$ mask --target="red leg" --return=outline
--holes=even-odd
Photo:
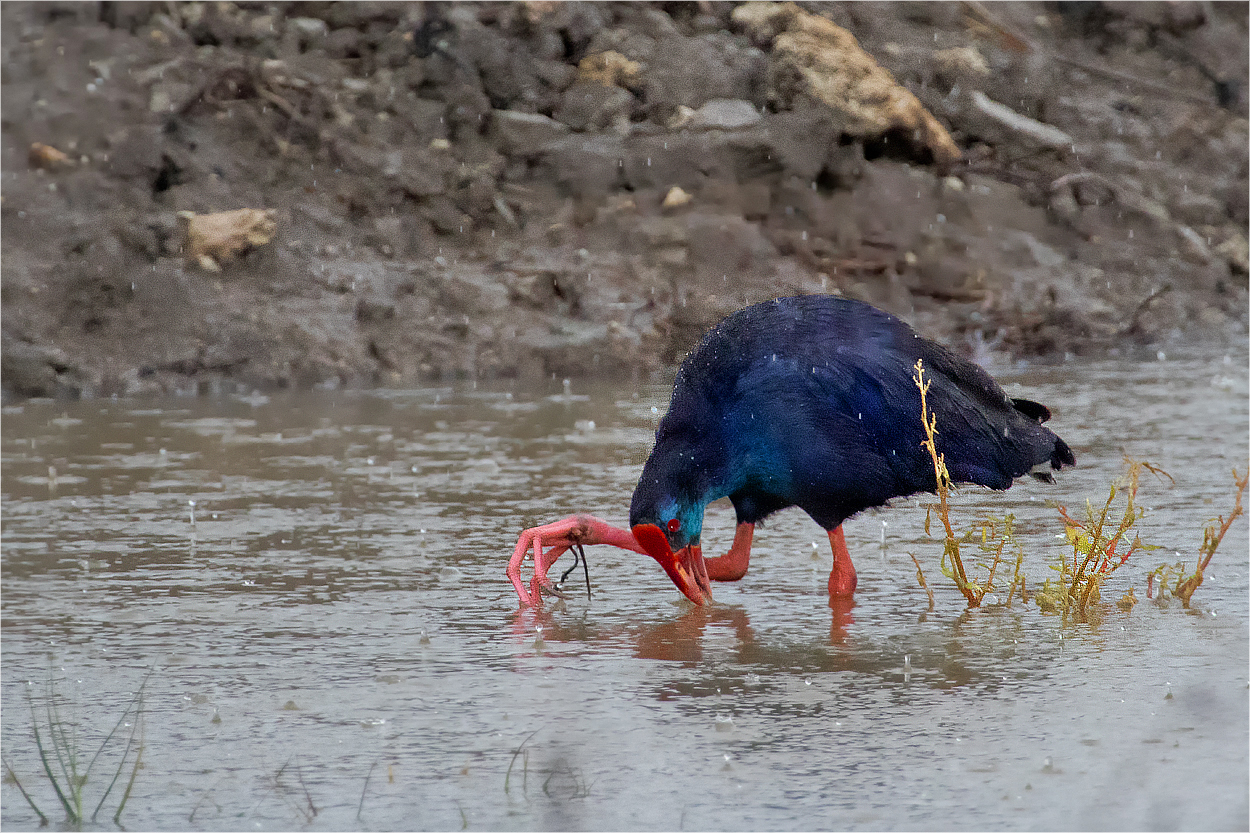
[[[548,569],[573,545],[608,544],[642,554],[647,554],[637,542],[630,530],[614,527],[599,519],[588,515],[574,515],[559,521],[526,530],[521,533],[506,572],[524,606],[541,606],[541,589],[556,592],[547,574]],[[528,592],[521,578],[521,567],[531,547],[534,551],[534,572]],[[550,548],[544,551],[544,543]]]
[[[829,597],[845,597],[853,594],[857,585],[857,576],[847,548],[841,527],[840,525],[828,533],[833,552],[833,564],[828,583]]]
[[[725,555],[705,560],[708,579],[722,581],[738,581],[747,574],[754,527],[754,523],[738,523],[732,547]]]

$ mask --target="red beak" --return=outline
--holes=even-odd
[[[676,587],[689,599],[696,604],[701,605],[711,600],[710,586],[700,545],[692,544],[674,553],[664,532],[655,524],[640,524],[632,527],[633,535],[643,549],[662,566]]]

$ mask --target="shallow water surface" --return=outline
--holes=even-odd
[[[582,510],[623,525],[633,484],[668,394],[666,387],[384,391],[145,401],[33,402],[3,408],[3,754],[51,817],[61,818],[34,746],[28,697],[41,704],[51,681],[85,757],[92,753],[144,679],[143,763],[122,819],[131,829],[967,829],[1247,829],[1248,542],[1244,518],[1229,533],[1189,611],[1145,601],[1144,573],[1165,561],[1193,560],[1205,522],[1232,507],[1231,468],[1247,466],[1247,357],[1015,367],[998,374],[1011,394],[1047,402],[1080,464],[1050,485],[1024,481],[1008,493],[962,489],[956,517],[969,522],[983,512],[1015,513],[1031,585],[1045,579],[1064,545],[1053,500],[1073,508],[1104,499],[1126,453],[1164,467],[1176,484],[1144,479],[1142,538],[1161,547],[1115,575],[1103,595],[1113,601],[1133,585],[1141,602],[1127,614],[1109,603],[1097,624],[1068,625],[1019,602],[969,613],[936,564],[941,546],[924,534],[924,500],[910,499],[846,524],[861,587],[850,613],[830,611],[824,588],[831,559],[824,533],[794,509],[759,530],[750,572],[741,583],[715,585],[716,604],[694,609],[649,558],[602,547],[589,549],[591,590],[535,612],[521,610],[503,571],[519,530]],[[38,820],[11,782],[4,783],[1,822],[9,830],[36,826]],[[704,550],[725,548],[733,534],[732,508],[710,508]],[[930,615],[908,552],[918,554],[938,598]],[[100,772],[84,788],[93,805],[113,774]]]

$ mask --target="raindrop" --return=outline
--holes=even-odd
[[[728,732],[733,731],[735,725],[731,716],[722,714],[718,714],[715,719],[715,727],[717,732]]]

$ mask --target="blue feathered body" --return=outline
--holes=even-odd
[[[1012,400],[983,369],[916,333],[900,320],[865,303],[833,296],[799,296],[754,305],[733,314],[709,331],[679,369],[668,413],[658,426],[655,446],[641,476],[631,509],[631,523],[679,517],[682,531],[674,545],[698,540],[704,507],[715,498],[730,497],[740,522],[756,522],[787,506],[799,506],[825,529],[832,529],[854,514],[897,497],[936,489],[932,460],[924,449],[919,392],[913,378],[916,359],[922,359],[931,385],[927,402],[937,421],[937,445],[954,480],[1003,489],[1041,463],[1056,469],[1075,462],[1069,447],[1042,423],[1050,414],[1043,406],[1024,400]]]

